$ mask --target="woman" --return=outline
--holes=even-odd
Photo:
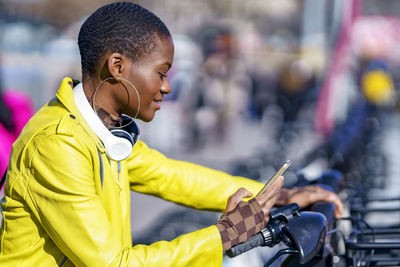
[[[240,201],[259,191],[263,185],[257,182],[240,177],[236,177],[193,164],[169,159],[148,147],[141,141],[135,142],[138,132],[132,117],[148,122],[153,119],[165,94],[171,91],[166,75],[172,64],[174,48],[170,33],[160,19],[147,10],[133,3],[121,2],[101,7],[87,19],[81,28],[78,41],[82,64],[82,83],[78,83],[69,78],[63,80],[55,98],[35,114],[23,131],[13,148],[5,189],[6,198],[2,203],[4,221],[1,233],[0,262],[10,266],[73,266],[221,266],[223,251],[263,228],[267,221],[269,211],[277,200],[281,205],[297,199],[305,205],[318,200],[329,200],[341,204],[336,195],[323,191],[315,192],[311,198],[300,190],[280,190],[284,178],[277,181],[271,190],[247,202]],[[132,247],[130,227],[130,190],[155,195],[174,202],[200,209],[223,211],[226,206],[225,212],[217,224],[182,236],[170,242],[161,241],[149,246],[139,245]],[[237,216],[244,211],[250,218],[245,222]],[[242,223],[240,227],[234,223]]]

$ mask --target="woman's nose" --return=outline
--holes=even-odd
[[[167,78],[165,78],[163,84],[162,82],[161,91],[163,94],[169,94],[171,91],[172,90],[169,82]]]

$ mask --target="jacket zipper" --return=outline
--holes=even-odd
[[[68,259],[66,255],[64,258],[58,266],[60,267],[63,266],[67,259]]]
[[[121,168],[121,164],[120,161],[118,161],[117,166],[117,178],[116,182],[118,187],[120,191],[122,191],[122,187],[120,183],[119,178]]]
[[[104,173],[103,158],[102,160],[101,151],[100,153],[99,149],[97,149],[99,158],[100,166],[100,174],[101,184],[101,188],[103,189]]]

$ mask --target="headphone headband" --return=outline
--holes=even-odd
[[[133,119],[127,116],[123,116],[123,119],[131,119],[133,125],[129,128],[134,130],[132,132],[128,132],[122,128],[118,129],[118,134],[114,135],[112,132],[117,130],[108,130],[101,120],[92,108],[89,103],[84,92],[83,87],[81,82],[73,89],[74,100],[80,112],[85,120],[89,125],[102,142],[105,148],[107,156],[112,159],[118,161],[124,160],[131,154],[133,146],[134,145],[139,134],[139,130]]]

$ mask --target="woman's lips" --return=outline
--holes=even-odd
[[[154,100],[153,103],[154,101],[157,110],[159,110],[161,108],[160,105],[161,101],[158,101]]]

